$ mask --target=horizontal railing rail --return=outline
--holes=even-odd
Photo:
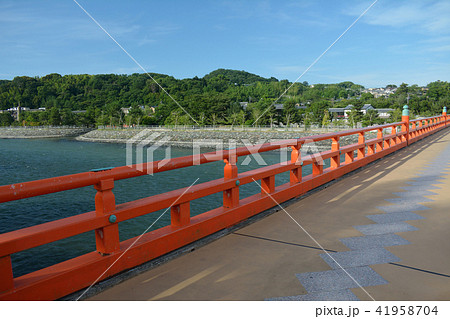
[[[146,262],[237,223],[276,205],[274,201],[281,202],[297,197],[318,186],[328,182],[449,126],[450,120],[444,109],[443,115],[423,119],[411,120],[405,112],[401,122],[281,141],[175,158],[165,162],[159,161],[112,168],[107,168],[81,173],[33,181],[0,186],[0,203],[90,186],[94,186],[97,191],[95,198],[95,210],[85,213],[5,233],[0,235],[0,300],[40,300],[57,299],[89,286],[93,283]],[[187,187],[116,205],[113,192],[115,181],[155,173],[224,160],[224,177]],[[95,230],[96,251],[14,278],[12,270],[11,255],[19,252],[84,233]],[[121,222],[170,208],[171,224],[138,237],[123,241],[119,241],[119,226]],[[291,160],[239,173],[236,165],[239,157],[276,150],[291,147]],[[190,201],[223,192],[223,202],[221,207],[191,217]],[[301,155],[302,145],[321,141],[331,141],[331,149],[305,156]],[[245,198],[239,197],[239,186],[260,181],[261,192]],[[275,187],[275,175],[289,171],[289,182]],[[344,146],[340,146],[340,138],[357,135],[357,142]],[[302,175],[302,167],[312,165],[312,173],[306,176]],[[330,167],[324,168],[324,160],[330,160]],[[127,257],[120,258],[126,251]]]

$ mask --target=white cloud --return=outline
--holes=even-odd
[[[445,44],[443,45],[431,47],[427,50],[430,52],[450,52],[450,44]]]
[[[168,24],[166,25],[157,25],[151,28],[149,31],[153,34],[161,36],[171,34],[181,29],[180,28],[180,27],[176,25]]]
[[[406,0],[400,1],[393,1],[381,0],[371,9],[360,22],[372,25],[406,29],[411,27],[411,31],[423,33],[432,32],[441,34],[450,32],[450,1],[446,0],[432,1]],[[347,10],[347,14],[355,16],[359,15],[361,6],[359,4],[357,8],[353,7]]]
[[[138,40],[137,44],[140,48],[140,46],[144,46],[148,44],[152,44],[158,41],[155,40],[155,39],[147,37],[147,36],[144,37]]]

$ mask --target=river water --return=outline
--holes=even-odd
[[[0,139],[0,185],[4,185],[88,171],[95,168],[126,166],[126,148],[124,144],[113,144],[82,142],[71,139]],[[3,233],[95,210],[94,199],[96,191],[91,186],[83,188],[0,204],[0,233]],[[189,186],[198,178],[197,184],[223,177],[223,161],[206,164],[124,180],[116,181],[114,191],[117,204]],[[12,255],[13,271],[16,277],[51,265],[95,250],[94,231],[82,234]],[[141,235],[165,210],[139,217],[119,224],[120,241]],[[222,206],[222,193],[191,201],[191,216]],[[263,165],[260,158],[250,157],[248,159],[240,158],[238,165],[239,172],[257,168]],[[262,160],[268,165],[280,162],[283,155],[279,152],[269,152],[261,154]],[[240,196],[243,198],[259,192],[259,187],[256,183],[240,186]],[[171,147],[171,158],[192,155],[192,149]],[[167,212],[149,231],[165,226],[170,224],[170,211]],[[289,181],[289,172],[276,175],[276,185],[280,185]],[[156,149],[154,156],[155,160],[165,158],[166,148]],[[304,175],[311,173],[311,168],[307,166],[303,170]]]

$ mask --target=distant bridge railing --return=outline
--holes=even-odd
[[[0,186],[0,203],[6,202],[93,185],[97,191],[95,198],[95,211],[90,212],[6,233],[0,235],[0,300],[54,300],[88,287],[97,280],[102,280],[175,250],[199,239],[231,226],[276,205],[275,200],[280,203],[303,194],[314,188],[326,183],[436,132],[450,125],[450,120],[445,109],[442,115],[410,121],[406,108],[401,122],[384,125],[281,141],[234,149],[175,158],[159,167],[160,161],[113,168],[9,185]],[[117,205],[113,192],[115,181],[144,175],[150,171],[156,173],[221,160],[225,162],[223,178]],[[16,253],[76,235],[95,230],[96,251],[14,278],[12,270],[11,255]],[[138,239],[119,240],[119,224],[124,221],[170,207],[171,224],[145,234]],[[291,160],[245,172],[239,173],[236,164],[239,157],[280,149],[292,147]],[[192,217],[190,213],[190,201],[217,193],[223,193],[223,206]],[[331,149],[302,157],[301,149],[304,144],[331,139]],[[260,180],[261,192],[245,198],[239,199],[239,187]],[[275,187],[275,175],[290,171],[290,182]],[[358,142],[350,145],[340,146],[340,137],[358,135]],[[312,174],[302,177],[302,169],[307,165],[312,165]],[[366,139],[367,132],[376,132],[376,138]],[[330,158],[330,167],[324,169],[324,161]],[[125,251],[125,258],[120,258]]]

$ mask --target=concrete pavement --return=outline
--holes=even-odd
[[[326,300],[450,300],[450,199],[450,130],[446,129],[378,161],[295,203],[267,217],[180,257],[123,282],[94,296],[88,300]]]

